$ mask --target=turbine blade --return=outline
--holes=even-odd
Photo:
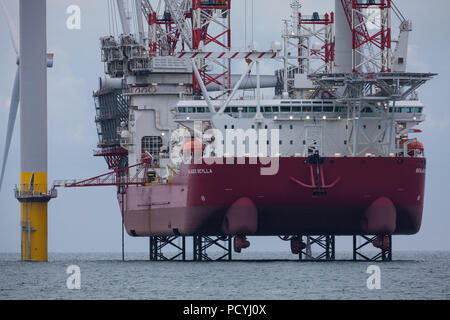
[[[7,8],[4,2],[4,0],[0,0],[0,5],[3,10],[4,14],[6,18],[10,35],[12,43],[13,46],[17,56],[19,56],[19,52],[18,39],[19,39],[17,29],[14,24]]]
[[[6,138],[4,153],[3,158],[2,168],[0,176],[0,192],[2,185],[3,181],[6,167],[7,160],[11,143],[15,122],[17,115],[19,103],[19,68],[17,68],[13,89],[10,106],[9,116],[8,123]]]

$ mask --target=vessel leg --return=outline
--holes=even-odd
[[[150,238],[150,251],[149,253],[151,261],[159,261],[157,260],[166,261],[170,261],[180,259],[185,261],[186,257],[186,252],[185,237],[177,236],[154,236]],[[167,247],[175,248],[176,252],[172,254],[173,250],[168,252],[164,250]],[[175,243],[179,240],[181,240],[181,244]]]
[[[121,224],[122,222],[122,228],[121,232],[122,232],[121,236],[122,254],[122,261],[125,261],[125,255],[124,240],[125,234],[124,215],[124,205],[125,187],[123,186],[119,186],[118,189],[118,191],[121,195],[121,215],[122,219]]]
[[[228,237],[228,260],[231,261],[232,261],[232,247],[233,249],[232,242],[232,237],[230,237],[232,236]]]
[[[186,261],[186,241],[185,236],[182,236],[182,260],[185,261]]]
[[[331,255],[330,252],[330,237],[327,236],[325,242],[326,242],[325,246],[325,250],[326,252],[325,251],[326,260],[330,260]]]
[[[308,239],[306,248],[301,250],[299,256],[299,260],[326,261],[335,261],[335,236],[325,235],[319,236],[308,236]]]
[[[388,261],[392,261],[392,235],[390,235],[389,238],[389,248]]]
[[[336,240],[335,236],[332,236],[332,253],[331,260],[334,261],[336,260],[336,247],[335,243],[336,245]]]
[[[359,261],[357,260],[366,261],[392,261],[392,235],[387,236],[388,238],[389,244],[386,250],[383,245],[383,241],[385,241],[385,236],[371,236],[359,235],[361,236],[353,235],[353,261]],[[363,253],[363,249],[367,248],[369,245],[373,245],[379,252],[372,256],[367,253]],[[357,245],[357,239],[358,237],[362,238],[363,242],[359,245]],[[373,250],[371,247],[369,250]],[[381,242],[381,248],[380,245],[380,240]],[[382,240],[379,238],[382,237]],[[375,244],[376,242],[376,248]]]
[[[232,246],[232,237],[220,237],[198,236],[194,236],[193,239],[194,257],[194,261],[215,261],[232,260],[232,252],[231,254]],[[208,248],[215,247],[224,250],[224,254],[216,255],[218,254],[208,254]],[[225,242],[225,244],[222,243]]]
[[[157,242],[156,237],[150,236],[149,251],[150,261],[155,261],[157,260],[156,249]]]
[[[201,237],[199,236],[193,236],[193,249],[194,261],[200,261],[202,260],[201,253]]]

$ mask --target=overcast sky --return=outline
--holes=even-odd
[[[106,172],[107,168],[103,159],[92,157],[92,151],[96,146],[97,138],[94,120],[95,114],[92,91],[97,89],[99,76],[103,75],[103,65],[100,61],[99,37],[108,34],[107,0],[48,0],[48,51],[55,54],[55,67],[48,72],[49,185],[53,180],[89,177]],[[418,235],[394,238],[394,250],[450,250],[450,133],[450,109],[447,94],[449,90],[450,26],[447,21],[450,10],[450,2],[446,0],[395,0],[407,18],[413,20],[413,31],[410,41],[409,71],[440,73],[439,77],[421,89],[420,96],[426,106],[427,122],[421,126],[424,132],[418,137],[424,143],[428,162],[425,207],[422,229]],[[59,189],[59,197],[49,204],[49,252],[120,252],[121,220],[114,188]],[[16,126],[5,179],[0,196],[0,252],[20,252],[19,205],[13,195],[13,187],[19,180],[19,130]],[[281,19],[290,15],[290,0],[254,0],[254,40],[259,49],[268,49],[272,40],[280,40]],[[16,68],[14,51],[11,45],[5,18],[0,14],[0,152],[3,152],[12,84]],[[232,9],[233,21],[232,45],[238,48],[244,47],[244,0],[234,0]],[[66,29],[67,7],[73,4],[81,6],[81,30],[70,30]],[[311,14],[313,10],[321,12],[333,10],[334,0],[303,0],[304,14]],[[254,240],[254,250],[289,250],[288,245],[275,238]],[[136,239],[126,236],[126,250],[148,252],[148,239]],[[14,22],[18,25],[18,0],[5,0],[13,15]],[[350,238],[338,241],[338,249],[349,249]]]

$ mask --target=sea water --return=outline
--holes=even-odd
[[[300,262],[295,259],[284,260],[285,254],[273,252],[246,254],[246,260],[227,262],[148,262],[148,253],[127,253],[126,257],[127,261],[121,262],[121,253],[57,254],[49,254],[49,263],[21,262],[19,254],[0,254],[0,299],[174,299],[217,299],[221,300],[252,299],[383,299],[450,299],[450,252],[395,252],[394,262],[353,262],[347,261],[325,262]],[[73,274],[67,272],[70,265],[79,267],[79,289],[70,289],[66,282]],[[379,289],[369,289],[368,280],[372,274],[367,270],[374,265],[379,267]],[[344,253],[338,253],[337,257],[344,257]]]

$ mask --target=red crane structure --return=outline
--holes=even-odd
[[[214,45],[227,51],[231,51],[231,0],[219,0],[213,1],[193,0],[192,5],[193,51],[215,51],[210,49]],[[223,63],[218,59],[197,59],[196,63],[200,74],[206,86],[212,83],[214,83],[224,90],[229,90],[231,87],[231,63],[229,59]],[[213,69],[213,65],[222,69],[221,72],[213,76],[208,70]],[[198,92],[201,90],[198,82],[194,74],[194,92]]]
[[[391,72],[391,10],[391,0],[381,0],[377,1],[373,0],[341,0],[342,5],[346,14],[348,22],[352,32],[352,50],[353,72]]]

